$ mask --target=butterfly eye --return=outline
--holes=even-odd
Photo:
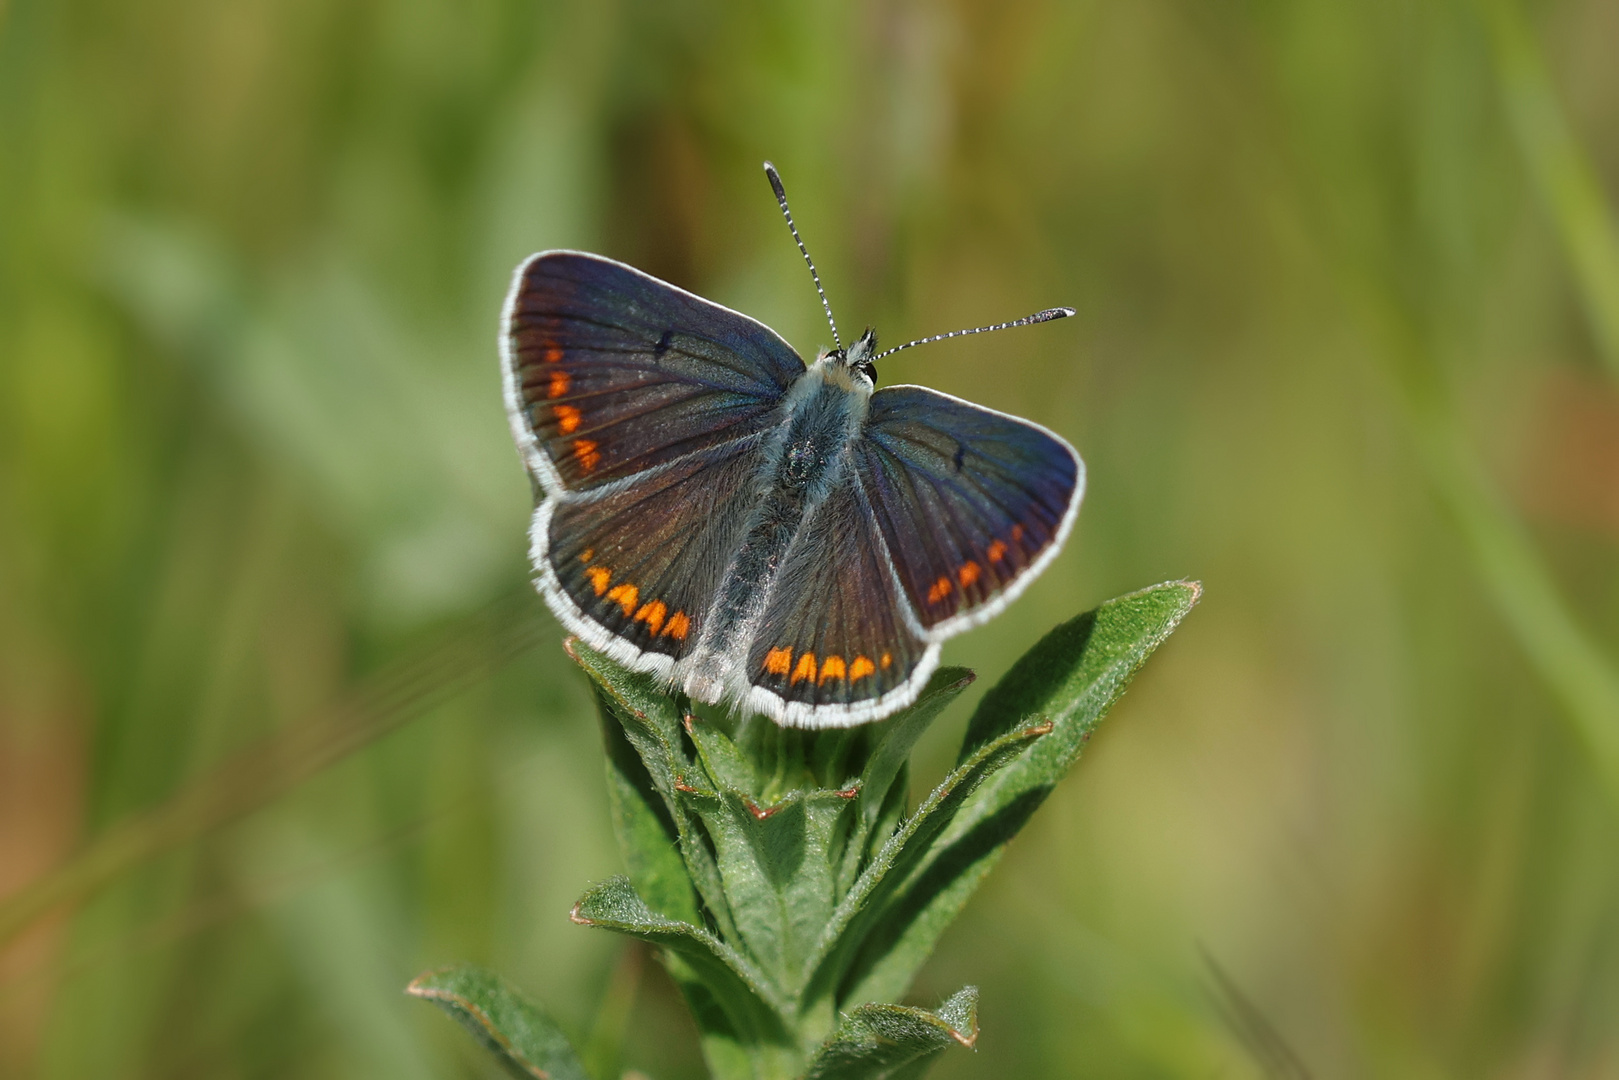
[[[875,388],[878,378],[877,368],[874,363],[870,361],[867,361],[858,365],[857,370],[863,375],[868,378]]]

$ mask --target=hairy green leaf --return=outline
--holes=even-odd
[[[895,1005],[862,1005],[844,1019],[834,1036],[813,1056],[803,1080],[896,1080],[921,1076],[933,1059],[953,1044],[973,1048],[978,1034],[976,1018],[977,988],[969,986],[954,994],[936,1012]]]
[[[621,731],[642,762],[648,782],[661,798],[667,822],[673,826],[680,856],[706,910],[725,937],[735,939],[736,931],[716,864],[680,795],[697,766],[687,757],[682,740],[682,705],[655,676],[629,671],[576,639],[569,639],[568,651],[592,680],[603,724]],[[652,846],[656,838],[648,835],[645,821],[630,821],[630,833],[619,837],[636,845],[623,851],[632,871],[645,875],[655,892],[649,896],[655,905],[673,904],[670,915],[681,913],[682,907],[669,880],[662,858]],[[623,754],[616,758],[632,788],[642,787]],[[611,755],[616,737],[608,731],[608,747]],[[629,812],[634,819],[643,816],[631,806]],[[648,802],[647,809],[655,814],[657,809]]]
[[[459,966],[420,975],[407,986],[406,993],[433,1002],[460,1022],[492,1052],[511,1075],[528,1080],[590,1080],[565,1035],[543,1011],[498,976],[473,966]]]
[[[983,746],[947,776],[883,846],[826,923],[817,943],[805,997],[813,1001],[835,991],[844,970],[859,950],[868,929],[880,920],[897,889],[911,878],[915,868],[929,856],[932,843],[948,825],[982,782],[1017,756],[1030,743],[1050,733],[1053,726],[1047,722],[1003,735]]]
[[[766,972],[784,997],[796,996],[806,960],[834,909],[834,874],[828,858],[839,817],[851,812],[850,794],[821,790],[791,793],[769,807],[760,807],[745,795],[731,791],[688,794],[713,841],[726,895],[741,934],[737,940]]]
[[[843,854],[838,885],[840,896],[853,884],[867,854],[867,840],[879,844],[888,838],[881,830],[874,830],[885,809],[894,806],[891,797],[898,783],[906,779],[906,765],[917,741],[944,708],[956,699],[977,677],[966,668],[950,667],[937,670],[910,709],[883,723],[886,727],[864,768],[858,801],[859,817]],[[899,793],[902,805],[905,793],[902,789]]]
[[[593,888],[576,904],[570,916],[575,923],[606,928],[655,944],[675,955],[710,992],[736,1032],[748,1043],[780,1043],[786,1041],[788,1006],[774,986],[752,962],[706,929],[659,915],[647,907],[626,877],[616,877]]]
[[[1053,731],[977,788],[929,850],[907,873],[862,935],[859,955],[842,979],[839,1001],[891,1000],[900,997],[946,927],[954,919],[1003,849],[1074,762],[1096,724],[1123,692],[1132,676],[1200,599],[1201,586],[1194,582],[1169,582],[1118,598],[1053,629],[985,695],[969,724],[960,759],[965,763],[1007,733],[1031,724],[1051,724]]]

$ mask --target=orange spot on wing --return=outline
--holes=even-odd
[[[1006,545],[998,539],[990,544],[987,550],[987,556],[989,561],[994,562],[1000,562],[1005,556],[1006,550]]]
[[[560,362],[564,357],[564,350],[553,343],[546,343],[543,348],[543,358],[545,362],[552,363]]]
[[[817,667],[815,655],[811,652],[807,651],[802,654],[790,680],[790,684],[794,685],[805,679],[814,681],[816,677]]]
[[[830,678],[844,678],[846,674],[846,668],[844,660],[839,655],[828,655],[822,663],[818,684],[823,684]]]
[[[974,584],[979,578],[982,572],[980,566],[974,561],[969,560],[958,569],[958,579],[961,586],[964,590]]]
[[[768,673],[779,676],[786,676],[790,670],[792,651],[790,647],[771,649],[765,658],[764,669]]]
[[[635,609],[638,598],[638,587],[632,584],[625,583],[614,587],[607,592],[607,598],[618,602],[622,607],[625,615],[629,616]]]
[[[608,568],[597,566],[586,571],[586,576],[591,580],[596,595],[601,596],[606,590],[611,578],[611,572]]]
[[[871,659],[863,655],[857,655],[849,666],[848,678],[851,683],[875,673],[876,668]]]
[[[952,588],[952,584],[949,578],[945,576],[940,576],[930,589],[927,595],[927,601],[931,604],[938,604],[949,594]]]
[[[667,610],[666,606],[662,601],[654,600],[642,606],[634,615],[635,621],[645,621],[648,625],[649,632],[655,636],[663,624]]]
[[[588,564],[593,558],[595,553],[592,548],[587,548],[580,554],[580,562]]]
[[[887,670],[892,665],[892,658],[890,653],[886,652],[881,654],[880,665],[883,670]]]
[[[580,410],[573,406],[562,404],[552,406],[560,432],[564,434],[570,434],[578,428],[581,420]]]
[[[571,383],[571,378],[567,371],[559,369],[550,372],[548,378],[549,382],[547,396],[553,399],[564,396],[569,390]]]
[[[1014,543],[1020,542],[1024,534],[1024,530],[1022,526],[1018,524],[1014,524],[1011,531],[1011,538]]]
[[[689,632],[690,620],[684,612],[677,612],[669,618],[668,623],[663,632],[663,636],[670,636],[679,641],[684,640]]]
[[[600,463],[600,455],[597,442],[586,439],[576,439],[573,444],[574,454],[584,472],[591,472]]]

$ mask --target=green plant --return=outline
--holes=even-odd
[[[1077,758],[1092,730],[1137,670],[1199,599],[1198,584],[1174,581],[1119,598],[1053,629],[986,694],[971,718],[955,766],[914,811],[906,813],[910,750],[932,721],[974,678],[965,668],[940,669],[911,708],[881,722],[853,729],[811,732],[781,729],[766,720],[700,716],[651,677],[629,672],[574,640],[568,649],[593,682],[604,734],[614,828],[630,873],[590,889],[573,908],[573,921],[626,934],[654,945],[693,1010],[710,1068],[717,1078],[856,1080],[919,1076],[944,1049],[976,1042],[976,988],[966,986],[933,1011],[894,1004],[1006,845]],[[437,1003],[469,1027],[515,1076],[584,1080],[589,1074],[554,1023],[500,978],[464,966],[420,976],[408,991]]]

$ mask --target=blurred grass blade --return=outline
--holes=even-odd
[[[1095,725],[1124,691],[1133,675],[1197,603],[1202,586],[1185,581],[1166,583],[1115,599],[1054,629],[1021,658],[983,698],[970,721],[962,752],[964,759],[1024,724],[1050,723],[1053,730],[979,787],[889,904],[880,922],[862,937],[861,951],[837,996],[844,1002],[893,1000],[900,997],[942,933],[960,911],[1003,850],[1077,758]]]
[[[591,1080],[564,1034],[546,1014],[498,976],[473,966],[458,966],[446,970],[426,973],[411,982],[405,992],[436,1004],[466,1027],[500,1061],[508,1073],[523,1080]]]
[[[64,865],[0,901],[0,945],[4,945],[39,918],[62,905],[83,900],[148,859],[197,838],[271,802],[314,775],[426,711],[488,678],[508,661],[534,644],[545,628],[532,595],[527,590],[494,603],[454,625],[431,644],[392,663],[360,683],[348,696],[312,718],[232,757],[175,794],[163,804],[111,826]]]
[[[1533,33],[1517,0],[1477,0],[1488,30],[1501,90],[1513,130],[1536,186],[1552,218],[1569,262],[1597,343],[1611,375],[1619,381],[1619,234],[1597,173],[1561,107]]]
[[[815,1053],[804,1076],[804,1080],[893,1080],[921,1076],[933,1059],[953,1044],[973,1048],[978,1034],[976,1015],[977,988],[969,986],[954,994],[936,1012],[890,1004],[863,1005],[844,1018],[833,1038]]]
[[[1558,585],[1523,526],[1477,460],[1446,401],[1430,400],[1410,391],[1406,403],[1412,414],[1412,431],[1431,484],[1468,545],[1486,589],[1532,665],[1560,702],[1577,740],[1584,746],[1609,797],[1619,807],[1619,672],[1577,622],[1560,593]]]
[[[1234,1035],[1247,1049],[1266,1076],[1272,1080],[1310,1080],[1311,1073],[1274,1024],[1209,952],[1203,950],[1203,961],[1213,981],[1212,991],[1217,1008]]]

